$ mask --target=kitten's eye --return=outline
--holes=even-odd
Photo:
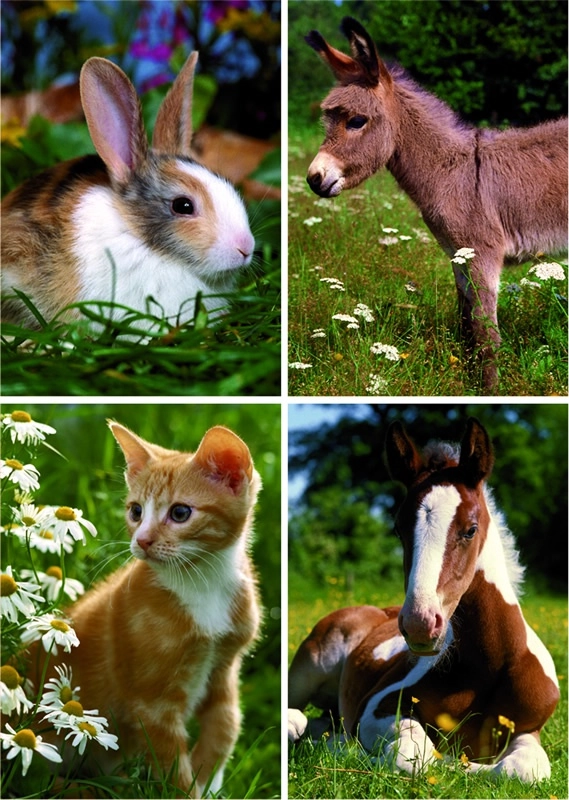
[[[169,513],[170,519],[176,523],[182,523],[188,520],[192,512],[191,507],[182,504],[179,504],[172,506]]]
[[[137,522],[141,520],[142,516],[142,506],[136,503],[133,503],[129,509],[129,516],[132,521]]]
[[[186,197],[177,197],[172,202],[172,209],[175,214],[182,215],[192,215],[195,213],[195,209],[194,204],[190,198]]]

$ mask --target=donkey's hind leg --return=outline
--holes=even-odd
[[[481,366],[484,394],[494,394],[498,387],[497,353],[501,342],[497,316],[497,304],[499,285],[499,279],[503,261],[503,254],[495,250],[485,251],[478,249],[472,261],[463,265],[453,265],[458,297],[463,341],[469,349],[473,349],[477,364]]]

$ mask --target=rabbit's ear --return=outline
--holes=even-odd
[[[194,74],[198,57],[198,52],[194,51],[190,55],[162,103],[157,116],[153,136],[152,147],[159,152],[191,156],[192,127],[192,99]]]
[[[94,57],[86,62],[81,70],[80,83],[82,103],[91,137],[97,151],[107,167],[113,179],[120,183],[125,183],[146,157],[148,149],[148,143],[143,124],[139,101],[134,88],[129,80],[119,67],[106,59]]]

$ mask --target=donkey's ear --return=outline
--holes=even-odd
[[[315,50],[322,59],[330,68],[338,80],[342,83],[349,83],[354,81],[360,77],[362,72],[361,66],[356,60],[333,47],[329,45],[318,31],[312,30],[305,36],[305,40],[310,47]]]
[[[191,156],[192,127],[192,102],[194,75],[198,58],[198,52],[194,51],[189,56],[161,105],[156,120],[152,142],[153,148],[158,152]]]
[[[489,436],[485,429],[476,418],[468,418],[466,430],[461,443],[459,466],[464,472],[467,485],[474,487],[489,476],[492,470],[494,461],[492,446]]]
[[[369,82],[375,85],[379,82],[380,76],[380,60],[374,43],[370,36],[363,26],[356,20],[350,17],[346,17],[342,20],[341,27],[341,31],[345,35],[349,42],[353,57],[363,68],[369,79]]]
[[[422,458],[414,444],[407,434],[401,422],[395,421],[389,426],[386,437],[385,450],[388,469],[393,480],[399,481],[409,488],[417,477],[423,466]]]

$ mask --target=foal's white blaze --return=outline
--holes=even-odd
[[[437,588],[442,568],[448,531],[461,501],[460,493],[453,485],[448,486],[434,486],[424,498],[418,509],[411,570],[409,574],[407,596],[405,602],[407,608],[410,604],[414,610],[435,608],[440,610],[440,602],[437,595]]]

